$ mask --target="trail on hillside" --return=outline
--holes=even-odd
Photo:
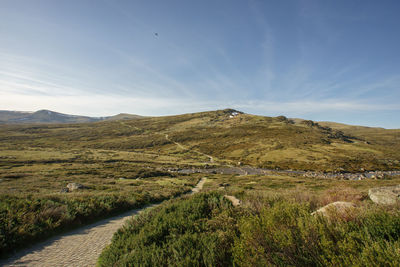
[[[210,162],[212,163],[214,162],[214,158],[210,155],[203,153],[199,151],[188,148],[177,142],[170,139],[168,135],[169,134],[165,134],[165,136],[166,140],[172,142],[180,148],[180,149],[185,150],[191,151],[201,155],[209,158]]]
[[[46,241],[24,250],[16,254],[9,259],[0,262],[0,266],[38,266],[42,267],[67,266],[95,266],[98,258],[103,249],[110,243],[113,235],[116,231],[124,225],[127,220],[149,208],[161,205],[159,204],[148,205],[142,208],[129,211],[123,214],[94,223],[64,234],[53,237]],[[207,178],[202,178],[192,190],[187,194],[191,195],[200,192]]]
[[[206,182],[207,178],[203,177],[192,190],[189,194],[193,194],[197,193],[201,191],[205,182]]]

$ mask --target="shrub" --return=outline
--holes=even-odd
[[[201,194],[182,201],[170,203],[148,213],[144,214],[133,220],[124,228],[116,233],[110,246],[103,251],[98,262],[98,266],[187,266],[222,266],[229,265],[231,261],[230,249],[233,243],[235,223],[231,215],[231,204],[219,194],[215,193]]]
[[[333,221],[328,221],[321,217],[314,217],[310,215],[310,210],[306,204],[295,204],[284,201],[279,201],[269,208],[263,209],[260,214],[242,218],[239,228],[240,234],[236,239],[233,251],[234,262],[240,266],[363,266],[398,266],[400,262],[400,256],[398,252],[400,247],[399,237],[400,231],[400,215],[376,210],[357,214],[352,221],[347,222],[339,218]]]

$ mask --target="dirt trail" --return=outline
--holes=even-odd
[[[118,216],[102,220],[96,223],[88,225],[70,232],[56,236],[25,250],[21,251],[5,261],[0,261],[0,266],[38,266],[42,267],[65,266],[95,266],[97,259],[104,247],[111,243],[111,239],[113,235],[119,228],[123,226],[125,222],[133,216],[138,214],[144,210],[160,204],[152,204],[144,207],[140,209],[132,210]],[[192,190],[189,194],[194,194],[200,192],[207,178],[202,178]]]
[[[192,190],[190,194],[194,194],[200,192],[202,190],[203,186],[207,179],[208,178],[203,177]]]
[[[172,142],[180,148],[180,149],[185,150],[191,151],[201,155],[204,156],[208,157],[211,163],[215,162],[214,161],[214,158],[211,156],[207,154],[191,149],[186,147],[179,143],[174,141],[169,138],[168,134],[165,134],[165,136],[166,140]]]

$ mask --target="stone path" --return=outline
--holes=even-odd
[[[56,236],[25,250],[21,251],[5,261],[0,261],[0,266],[38,266],[42,267],[65,266],[72,267],[91,266],[95,266],[98,258],[101,252],[111,241],[113,235],[119,228],[123,226],[125,222],[133,216],[138,214],[144,210],[160,204],[156,204],[145,206],[145,207],[127,212],[123,214],[94,223],[62,235]],[[199,192],[202,188],[207,178],[202,178],[189,194],[193,194]]]

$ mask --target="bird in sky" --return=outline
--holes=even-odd
[[[156,35],[154,36],[158,37],[158,33],[157,32],[153,34]]]

